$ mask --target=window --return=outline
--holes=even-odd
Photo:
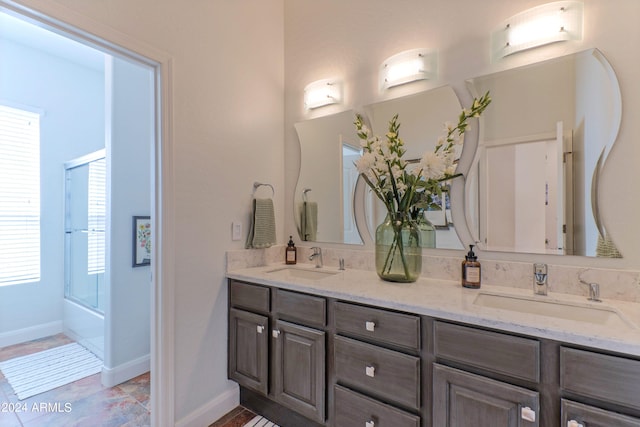
[[[40,116],[36,113],[0,105],[0,285],[16,284],[40,280]]]
[[[104,273],[105,269],[105,235],[106,171],[105,159],[103,158],[89,163],[88,192],[88,274],[95,274]]]

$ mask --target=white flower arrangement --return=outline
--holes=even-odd
[[[438,139],[434,151],[426,152],[418,164],[409,166],[408,162],[402,158],[405,153],[404,143],[399,136],[400,125],[397,114],[390,120],[385,140],[373,135],[363,121],[362,116],[358,114],[354,122],[363,152],[362,156],[355,162],[358,172],[380,200],[384,203],[389,214],[397,223],[414,219],[415,211],[427,208],[431,200],[431,195],[442,196],[442,187],[444,182],[461,175],[456,172],[456,147],[463,145],[463,137],[468,127],[468,118],[479,117],[491,101],[488,91],[483,97],[474,99],[470,109],[463,109],[459,115],[457,125],[447,122],[444,129],[443,136]]]

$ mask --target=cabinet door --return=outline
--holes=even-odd
[[[536,392],[469,373],[440,365],[434,363],[433,408],[433,425],[440,427],[531,427],[539,425],[539,396]]]
[[[305,416],[316,421],[323,422],[325,417],[325,332],[320,331],[279,320],[275,324],[272,334],[274,343],[274,394],[277,401]]]
[[[580,425],[584,427],[640,427],[640,419],[623,415],[613,412],[607,411],[591,406],[578,403],[563,399],[562,402],[562,421],[561,426],[576,427]]]
[[[257,314],[231,308],[229,312],[229,329],[228,376],[242,385],[267,395],[268,389],[268,318]]]

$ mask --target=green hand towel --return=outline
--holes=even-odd
[[[270,247],[276,243],[275,216],[273,203],[272,199],[253,199],[253,205],[252,224],[250,228],[245,248],[266,248]]]
[[[302,234],[303,240],[308,241],[316,241],[317,237],[317,221],[318,207],[316,202],[304,202],[301,213],[301,224]]]

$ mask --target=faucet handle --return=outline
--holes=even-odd
[[[534,266],[534,277],[538,285],[544,285],[547,279],[547,265],[545,264],[539,263],[535,263]]]
[[[600,298],[600,291],[599,284],[597,283],[589,283],[589,296],[588,300],[595,302],[603,302]]]

